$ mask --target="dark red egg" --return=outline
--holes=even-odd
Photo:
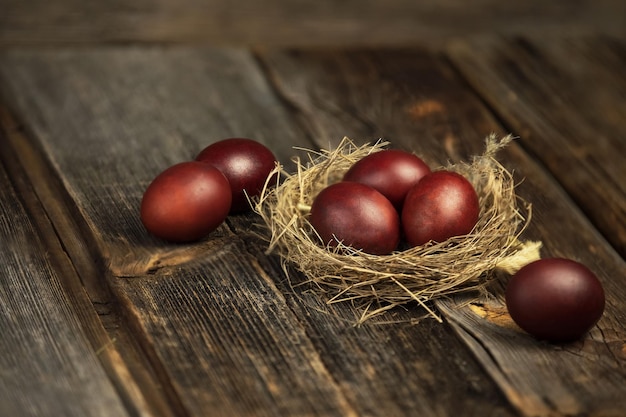
[[[229,183],[225,176],[215,166],[193,161],[176,164],[160,173],[148,186],[143,196],[140,211],[141,221],[149,232],[156,236],[169,241],[178,242],[185,242],[197,240],[206,236],[220,225],[228,215],[231,205],[231,192]]]
[[[442,170],[433,172],[423,177],[408,193],[405,199],[401,215],[402,227],[408,243],[412,246],[420,246],[430,241],[442,242],[452,237],[464,235],[470,233],[477,222],[480,210],[478,196],[471,183],[463,176],[454,172]]]
[[[353,182],[340,182],[329,186],[320,192],[315,198],[311,208],[309,221],[325,243],[335,247],[340,240],[343,244],[371,254],[382,255],[390,253],[397,248],[400,238],[400,225],[398,213],[389,200],[376,190],[366,185]]]
[[[512,318],[522,329],[539,339],[555,342],[567,342],[577,340],[587,333],[598,321],[603,314],[605,303],[605,295],[601,283],[591,270],[582,264],[572,260],[560,258],[546,258],[529,263],[520,269],[508,282],[505,297],[507,308]]]
[[[407,193],[422,177],[431,172],[429,167],[416,155],[401,150],[389,149],[370,154],[355,163],[346,173],[342,180],[357,182],[370,186],[377,190],[390,200],[397,210],[401,210],[403,202]]]
[[[223,172],[230,184],[232,192],[232,213],[240,213],[252,209],[246,196],[251,197],[259,196],[271,171],[275,168],[276,159],[273,153],[264,145],[254,140],[243,138],[230,138],[213,143],[202,150],[195,160],[213,165]]]

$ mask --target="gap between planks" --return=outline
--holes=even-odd
[[[169,417],[179,415],[165,399],[163,388],[153,378],[154,372],[130,333],[118,311],[117,302],[111,298],[110,290],[103,285],[103,274],[87,260],[94,259],[88,253],[80,231],[74,221],[67,214],[68,210],[59,195],[64,195],[58,183],[54,180],[55,176],[48,168],[19,123],[4,106],[0,106],[0,133],[6,140],[0,141],[2,159],[17,191],[49,252],[48,256],[77,315],[84,331],[102,365],[131,414],[143,417]]]

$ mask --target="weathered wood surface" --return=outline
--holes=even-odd
[[[223,415],[301,414],[322,415],[404,415],[418,409],[429,415],[458,413],[470,407],[480,414],[510,413],[495,387],[447,330],[432,340],[430,328],[415,326],[397,330],[405,340],[420,340],[417,349],[408,342],[398,346],[386,331],[344,333],[351,327],[358,312],[344,312],[350,319],[339,320],[322,312],[326,307],[318,303],[293,314],[282,299],[290,290],[277,264],[264,270],[255,265],[253,256],[246,255],[243,244],[253,236],[235,234],[249,229],[251,218],[234,218],[204,243],[184,247],[167,245],[148,237],[136,218],[139,199],[149,180],[165,166],[192,156],[210,140],[236,134],[265,139],[283,161],[293,154],[292,145],[313,145],[280,108],[270,113],[279,101],[265,83],[258,82],[261,72],[250,67],[251,55],[219,51],[151,51],[119,49],[103,54],[79,51],[63,55],[32,53],[7,54],[2,71],[17,108],[31,109],[41,122],[29,126],[65,183],[69,194],[90,229],[114,275],[130,275],[124,265],[140,263],[145,253],[158,259],[148,266],[131,270],[135,276],[155,272],[150,278],[113,279],[113,286],[133,324],[145,337],[142,343],[187,411],[200,416],[206,408]],[[157,71],[164,98],[152,102],[154,81],[144,82],[144,73]],[[176,267],[190,258],[179,254],[186,249],[206,266]],[[74,162],[79,157],[110,168],[106,171]],[[112,88],[121,78],[134,87],[131,101],[127,88]],[[463,376],[458,384],[451,383],[440,368]],[[52,104],[70,99],[76,100],[70,112]],[[381,366],[381,360],[393,363],[398,356],[411,363],[408,367],[402,361],[393,367]],[[329,357],[342,373],[330,376]],[[96,174],[100,180],[87,187],[80,184]],[[189,81],[181,82],[179,68],[184,64]],[[120,213],[130,225],[116,230]],[[455,402],[449,398],[462,398],[469,388],[475,395]],[[39,88],[50,80],[56,81],[51,90]],[[218,326],[214,335],[207,334],[207,325]],[[52,69],[53,75],[39,73],[42,67]],[[363,351],[355,363],[355,345]],[[16,85],[13,70],[18,70],[21,80]],[[400,379],[406,395],[401,395],[397,383]],[[188,128],[185,134],[165,134]],[[414,369],[422,370],[419,378],[414,378]],[[156,123],[165,133],[153,132]],[[257,241],[256,255],[264,251]],[[215,390],[201,389],[208,382]],[[101,112],[93,114],[96,101]],[[301,394],[292,400],[294,388]],[[261,310],[246,311],[258,304]],[[118,133],[130,131],[139,137]],[[298,300],[289,299],[293,309]],[[101,127],[114,124],[112,131]],[[269,281],[268,272],[278,284]],[[454,352],[443,357],[439,352]],[[388,388],[380,389],[381,380]],[[341,340],[341,350],[334,344]]]
[[[54,171],[62,172],[68,200],[78,202],[76,217],[85,220],[83,232],[96,235],[90,239],[115,275],[141,275],[156,267],[191,259],[199,253],[222,246],[220,239],[229,240],[228,227],[222,227],[202,246],[165,245],[146,234],[137,215],[142,194],[150,181],[167,166],[194,158],[201,149],[219,138],[231,136],[253,137],[274,149],[281,160],[289,160],[291,148],[279,144],[302,137],[286,116],[286,111],[269,90],[251,55],[241,50],[215,50],[209,53],[191,49],[176,49],[165,53],[161,48],[99,51],[50,51],[42,53],[16,52],[5,65],[8,93],[23,112],[30,108],[38,122],[27,126],[41,140],[39,145],[48,157]],[[37,67],[46,67],[46,71],[37,71]]]
[[[172,416],[171,406],[163,398],[166,394],[153,376],[154,371],[137,345],[136,339],[124,324],[115,300],[103,277],[102,269],[98,265],[98,256],[91,254],[73,217],[65,199],[58,197],[64,194],[62,185],[52,178],[58,179],[48,168],[41,155],[33,149],[22,128],[4,108],[0,108],[0,139],[0,155],[16,188],[15,192],[23,203],[45,249],[45,256],[68,297],[68,302],[80,322],[108,377],[114,384],[125,405],[132,415],[161,417]],[[70,246],[72,256],[67,256]],[[63,236],[62,242],[58,236]]]
[[[562,39],[549,42],[530,42],[523,40],[486,39],[480,42],[459,42],[449,48],[452,60],[467,77],[481,97],[485,98],[497,114],[512,131],[520,136],[519,144],[540,159],[622,256],[626,256],[626,166],[626,133],[623,128],[626,117],[626,108],[622,103],[626,94],[626,78],[623,73],[626,63],[626,49],[624,43],[604,37],[585,40]]]
[[[243,0],[236,3],[225,0],[187,0],[135,1],[131,4],[117,0],[89,3],[73,0],[63,0],[52,3],[42,0],[3,0],[1,4],[0,25],[0,46],[156,42],[162,43],[191,42],[256,45],[338,45],[439,43],[453,37],[502,33],[509,34],[537,33],[555,35],[566,33],[607,33],[624,34],[626,29],[626,5],[621,0],[581,0],[574,3],[568,0],[511,2],[488,0],[473,1],[471,5],[457,1],[368,0],[297,2],[286,0]]]
[[[6,173],[4,164],[0,161],[0,353],[0,415],[15,416],[129,416],[131,411],[142,416],[141,398],[134,396],[131,401],[135,404],[128,407],[107,374],[98,356],[103,355],[105,362],[115,358],[105,351],[108,345],[94,346],[96,339],[86,333],[97,332],[98,320],[93,321],[94,329],[86,332],[76,311],[80,306],[76,299],[81,293],[68,295],[57,270],[52,267],[50,256],[54,249],[43,242]],[[122,376],[124,367],[120,366],[115,370]],[[6,139],[0,134],[0,141]],[[103,365],[113,368],[113,364]],[[104,352],[97,352],[100,347]]]
[[[304,331],[267,274],[247,252],[242,242],[232,242],[202,261],[172,271],[162,270],[148,278],[121,279],[114,283],[146,339],[146,349],[151,349],[185,409],[191,416],[264,416],[289,415],[356,415]]]
[[[585,341],[566,347],[539,344],[499,317],[507,312],[501,302],[457,309],[455,303],[439,302],[438,306],[505,392],[511,402],[528,415],[547,415],[554,413],[573,415],[597,412],[618,415],[626,409],[623,395],[625,391],[626,305],[623,301],[626,293],[622,280],[626,264],[602,239],[570,202],[558,184],[514,142],[499,158],[523,180],[518,195],[534,204],[533,223],[526,233],[527,238],[542,241],[544,245],[543,256],[562,256],[577,259],[588,265],[602,277],[608,296],[605,318]],[[319,126],[320,147],[328,139],[345,134],[355,137],[385,137],[397,146],[414,150],[443,165],[448,160],[466,159],[482,150],[484,132],[502,131],[495,118],[442,60],[434,60],[427,55],[408,51],[385,53],[360,52],[354,53],[281,53],[264,55],[274,84],[292,107]],[[613,179],[607,178],[594,184],[587,183],[589,194],[619,192],[612,185]],[[622,160],[604,153],[603,157],[617,167]],[[546,147],[557,139],[545,133]],[[576,155],[570,155],[570,172],[576,165]],[[606,108],[619,107],[620,100],[614,99]],[[541,142],[537,141],[537,156],[542,157]],[[576,64],[576,54],[569,57],[570,66]],[[612,208],[601,206],[610,214]]]
[[[50,177],[60,179],[59,198],[78,224],[57,230],[74,263],[87,253],[100,265],[93,271],[77,268],[91,298],[113,298],[175,412],[191,415],[429,415],[620,415],[624,413],[626,311],[622,279],[626,264],[570,200],[538,150],[529,155],[517,142],[501,153],[502,161],[524,180],[518,191],[536,207],[533,222],[525,237],[544,241],[544,255],[569,256],[583,261],[598,273],[608,293],[607,312],[586,340],[562,347],[539,343],[512,326],[499,302],[486,303],[457,308],[453,301],[437,304],[447,324],[426,321],[417,326],[407,323],[420,312],[412,305],[357,329],[351,326],[360,311],[347,304],[327,306],[323,297],[290,284],[274,257],[263,255],[264,246],[249,229],[257,220],[253,215],[235,216],[201,244],[171,246],[147,236],[137,217],[138,203],[149,180],[167,165],[190,158],[211,141],[233,135],[253,137],[269,145],[284,162],[295,153],[291,146],[328,147],[347,135],[360,142],[386,138],[396,146],[417,151],[433,166],[466,158],[481,151],[484,137],[492,131],[507,132],[497,108],[487,108],[482,100],[444,56],[418,50],[259,51],[256,55],[240,50],[197,48],[129,48],[96,50],[30,51],[4,52],[0,57],[0,89],[2,97],[25,127],[30,146],[12,136],[8,139],[23,164],[26,152],[40,155]],[[29,174],[35,188],[44,190],[51,178],[36,178]],[[64,214],[52,209],[48,214],[56,225]],[[594,187],[613,187],[606,178]],[[149,385],[140,385],[143,394],[154,392]],[[568,58],[575,63],[583,59],[573,54]],[[571,153],[572,166],[581,155]],[[617,155],[601,154],[614,162]],[[611,95],[606,101],[619,105]]]

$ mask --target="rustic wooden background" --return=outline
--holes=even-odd
[[[0,416],[413,416],[587,416],[620,417],[626,415],[626,184],[626,76],[626,2],[622,1],[372,1],[191,1],[82,1],[0,0]],[[534,218],[524,237],[544,241],[543,255],[577,258],[597,272],[607,292],[607,310],[600,324],[582,341],[560,347],[539,342],[517,330],[499,301],[460,306],[458,298],[435,304],[445,323],[426,320],[414,326],[417,308],[401,309],[359,328],[352,327],[360,311],[346,304],[328,306],[319,294],[292,288],[276,257],[264,255],[265,245],[251,229],[258,220],[254,215],[233,216],[208,239],[193,245],[168,245],[148,235],[139,222],[136,209],[147,184],[162,168],[193,156],[209,142],[232,135],[252,137],[268,145],[284,163],[295,153],[293,147],[326,148],[347,135],[361,142],[382,137],[422,155],[432,165],[467,159],[481,151],[486,133],[517,134],[519,138],[499,156],[520,181],[519,194],[534,205]]]
[[[319,0],[315,1],[263,0],[137,0],[131,1],[115,0],[86,2],[81,0],[1,0],[0,5],[0,45],[4,46],[155,42],[164,44],[198,42],[227,44],[299,46],[310,45],[373,45],[434,44],[456,37],[502,34],[540,34],[544,36],[603,32],[622,36],[626,33],[626,4],[620,0],[536,0],[514,1],[480,0],[470,2],[459,0]]]

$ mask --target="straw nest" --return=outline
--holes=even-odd
[[[292,265],[305,274],[314,287],[329,294],[329,303],[348,301],[357,303],[362,309],[359,324],[376,315],[408,302],[416,302],[435,318],[440,320],[429,301],[459,293],[473,293],[478,297],[484,294],[488,284],[499,276],[498,270],[510,275],[527,263],[539,258],[540,242],[522,242],[519,237],[531,219],[531,206],[516,196],[513,177],[495,158],[496,152],[512,140],[510,135],[498,141],[494,134],[487,138],[484,154],[473,158],[469,163],[450,164],[441,168],[457,172],[465,176],[473,185],[479,197],[480,207],[479,221],[470,234],[452,238],[446,241],[396,251],[388,255],[373,255],[339,244],[335,247],[326,247],[307,219],[310,207],[317,194],[328,185],[340,181],[346,171],[357,161],[369,154],[387,148],[390,144],[386,142],[357,146],[346,137],[335,150],[308,151],[308,161],[294,160],[297,168],[294,174],[285,173],[280,163],[274,171],[282,177],[274,187],[266,186],[255,204],[255,209],[269,229],[270,235],[267,253],[276,252],[281,256],[284,266]]]

